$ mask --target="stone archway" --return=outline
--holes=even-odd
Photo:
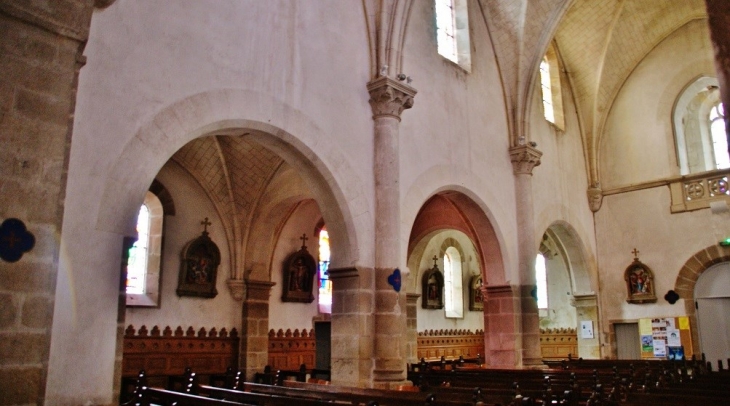
[[[165,107],[141,124],[133,134],[125,134],[116,148],[105,149],[107,165],[100,165],[95,175],[100,186],[83,195],[85,212],[82,216],[67,210],[63,231],[65,270],[59,273],[53,323],[54,343],[50,350],[48,388],[62,388],[79,382],[108,398],[113,398],[120,388],[114,382],[121,368],[124,321],[119,312],[121,248],[124,237],[134,235],[137,214],[142,197],[165,162],[178,150],[192,140],[211,134],[219,134],[231,129],[255,131],[255,140],[281,156],[300,171],[310,187],[321,199],[329,225],[339,247],[332,248],[342,253],[334,259],[336,267],[353,267],[352,278],[358,276],[370,257],[367,244],[363,247],[357,242],[372,229],[372,216],[368,210],[367,199],[359,197],[367,189],[336,145],[328,141],[331,137],[305,114],[267,95],[245,90],[219,89],[189,96]],[[86,351],[97,343],[104,343],[103,348],[96,348],[96,357],[81,360],[55,354]],[[359,374],[359,352],[340,356],[355,375]],[[343,325],[341,335],[350,340],[357,333]],[[88,174],[70,174],[79,183]],[[69,383],[68,370],[77,371]],[[265,286],[260,284],[262,289],[252,287],[251,292],[261,291]],[[85,285],[94,283],[94,289],[87,289]],[[333,335],[338,333],[337,327],[333,325]],[[116,254],[120,259],[110,261]]]
[[[730,261],[730,247],[724,247],[717,245],[713,245],[699,251],[690,257],[681,268],[679,272],[675,283],[674,290],[684,302],[685,310],[690,322],[690,327],[692,339],[692,348],[693,354],[700,354],[700,345],[696,310],[694,302],[695,297],[695,286],[701,274],[714,265],[723,262]]]
[[[578,333],[577,341],[578,349],[578,356],[588,359],[597,359],[601,357],[600,350],[600,323],[598,307],[598,300],[595,287],[597,286],[597,276],[586,259],[586,249],[574,228],[568,223],[564,221],[558,221],[551,224],[545,232],[550,241],[554,242],[556,253],[562,260],[562,264],[568,272],[571,296],[570,303],[575,309],[576,325],[572,326]],[[583,338],[581,333],[581,321],[591,321],[593,324],[594,338]]]
[[[408,248],[409,268],[413,265],[411,261],[413,254],[420,249],[429,236],[441,230],[456,230],[466,235],[474,245],[484,283],[483,291],[484,303],[484,339],[485,361],[488,365],[513,366],[518,362],[520,316],[519,297],[514,287],[505,282],[505,267],[497,232],[486,214],[475,201],[464,193],[450,190],[433,195],[423,204],[412,225]],[[409,300],[409,306],[416,306],[417,297]],[[419,292],[414,287],[410,286],[409,293]]]

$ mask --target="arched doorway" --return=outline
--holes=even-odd
[[[730,356],[730,322],[727,317],[730,312],[730,262],[723,262],[712,266],[703,272],[699,277],[694,288],[694,295],[697,312],[698,331],[700,343],[700,349],[707,361],[716,364],[718,360],[725,362]]]

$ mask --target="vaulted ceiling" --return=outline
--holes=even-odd
[[[597,151],[603,124],[618,92],[631,73],[648,53],[663,40],[691,21],[707,19],[705,0],[478,0],[482,18],[486,21],[499,67],[507,105],[511,115],[509,123],[513,146],[519,136],[525,135],[529,103],[539,64],[551,41],[555,41],[576,101],[591,184],[597,181]]]

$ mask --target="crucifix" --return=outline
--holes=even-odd
[[[435,254],[433,258],[432,258],[434,262],[434,268],[438,268],[437,264],[438,258]]]
[[[302,249],[305,250],[306,250],[306,241],[309,239],[306,237],[306,233],[305,233],[298,239],[302,240]]]
[[[204,234],[208,234],[207,231],[207,226],[212,225],[212,224],[209,220],[207,216],[202,222],[201,220],[201,225],[204,225]]]
[[[633,259],[638,260],[638,256],[639,252],[635,247],[632,252],[633,253],[635,258]]]

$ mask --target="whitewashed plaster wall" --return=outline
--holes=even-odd
[[[548,308],[544,311],[540,310],[540,328],[577,328],[576,309],[571,304],[572,290],[569,272],[566,266],[565,261],[560,255],[550,258],[546,258]]]
[[[606,122],[604,134],[601,140],[599,155],[600,178],[603,190],[679,175],[679,170],[675,151],[672,121],[672,108],[682,90],[700,76],[715,77],[713,50],[706,21],[694,20],[657,45],[634,70],[618,94]]]
[[[362,9],[345,2],[316,3],[290,2],[191,1],[170,3],[126,0],[94,13],[90,38],[85,51],[88,60],[80,75],[63,226],[62,244],[65,254],[59,275],[49,371],[47,395],[49,399],[89,399],[90,403],[107,404],[112,401],[113,373],[117,332],[116,319],[122,235],[133,233],[133,216],[129,208],[140,203],[143,195],[110,198],[118,208],[121,228],[106,223],[96,230],[98,212],[111,209],[100,206],[105,193],[145,188],[169,157],[193,136],[190,127],[204,129],[211,121],[189,125],[191,117],[172,116],[152,125],[152,118],[176,102],[211,91],[228,99],[200,98],[210,113],[210,102],[220,106],[219,118],[250,120],[296,135],[299,126],[306,126],[307,139],[300,141],[312,151],[329,152],[318,158],[331,170],[334,184],[347,185],[354,194],[348,197],[357,208],[357,232],[368,233],[371,201],[356,194],[371,188],[372,154],[358,152],[372,150],[372,118],[365,85],[368,79],[368,49]],[[118,162],[127,147],[137,144],[146,155],[155,150],[154,161],[135,162],[143,153]],[[350,166],[359,168],[362,178],[336,179],[352,173]],[[138,134],[155,133],[163,132],[159,139],[135,138]],[[371,261],[367,244],[358,248],[365,261]],[[344,149],[357,150],[346,161],[340,158]],[[89,353],[95,357],[70,357],[62,354]],[[200,110],[193,105],[188,115],[196,117]],[[120,168],[127,173],[112,175],[111,170]],[[118,179],[119,184],[109,188],[110,179]],[[274,112],[289,111],[288,117]]]
[[[412,85],[417,91],[414,107],[403,112],[400,127],[400,180],[402,193],[401,210],[401,249],[405,260],[409,234],[416,215],[427,199],[439,191],[456,190],[470,197],[483,209],[503,244],[501,248],[505,266],[506,280],[516,280],[517,239],[513,169],[508,152],[509,140],[503,95],[496,63],[485,24],[476,2],[468,2],[469,6],[472,68],[469,73],[437,53],[435,28],[432,1],[415,1],[413,5],[404,47],[404,73],[413,77]]]
[[[607,320],[614,320],[685,315],[683,299],[672,306],[662,298],[668,290],[673,289],[680,268],[695,252],[717,243],[714,230],[716,221],[709,209],[670,215],[670,194],[667,185],[649,189],[606,196],[602,207],[596,214],[596,237],[598,241],[598,265],[600,270],[602,317]],[[674,147],[671,121],[673,104],[683,87],[701,75],[714,76],[713,55],[706,24],[700,20],[690,23],[658,45],[637,67],[622,88],[608,117],[600,151],[600,175],[604,189],[656,180],[679,174]],[[639,259],[654,271],[657,300],[655,304],[628,304],[626,286],[622,275],[633,259],[633,248],[640,250]]]
[[[573,269],[576,274],[576,293],[588,293],[597,291],[598,285],[597,270],[590,265],[595,264],[596,244],[593,216],[588,203],[587,190],[589,185],[586,159],[573,95],[569,79],[561,71],[561,85],[565,126],[564,130],[559,130],[544,118],[539,79],[539,74],[532,97],[529,123],[530,139],[537,143],[537,149],[543,152],[540,165],[534,168],[532,183],[535,223],[535,254],[536,256],[544,233],[552,226],[558,225],[567,229],[573,234],[574,242],[562,241],[563,244],[576,244],[576,250],[582,252],[584,262],[589,265],[589,269]]]
[[[300,249],[302,245],[301,236],[306,233],[308,239],[306,243],[308,252],[316,259],[318,258],[319,243],[314,233],[315,228],[322,217],[317,204],[311,199],[296,208],[282,228],[272,260],[272,282],[276,283],[272,288],[271,292],[269,312],[269,328],[277,331],[281,329],[285,330],[290,329],[309,330],[314,328],[313,319],[319,315],[318,306],[318,280],[316,274],[313,283],[314,302],[310,303],[282,302],[282,297],[284,265],[287,257]]]
[[[125,325],[132,325],[137,329],[145,324],[148,330],[157,325],[161,330],[169,325],[174,331],[178,325],[185,330],[191,326],[197,331],[204,326],[208,331],[214,326],[219,332],[224,326],[229,332],[234,327],[241,333],[241,303],[232,297],[225,281],[230,277],[230,264],[228,246],[225,242],[226,236],[216,210],[199,185],[190,175],[174,163],[168,162],[156,177],[169,192],[175,204],[176,215],[164,217],[164,237],[160,308],[126,307]],[[189,241],[200,236],[203,230],[200,222],[207,217],[212,224],[208,227],[209,237],[218,247],[221,253],[221,263],[218,269],[216,287],[218,294],[214,299],[187,296],[179,297],[176,292],[180,267],[181,250]]]
[[[171,3],[130,0],[119,0],[106,9],[95,11],[85,52],[87,61],[80,74],[63,223],[62,250],[54,315],[47,393],[47,399],[87,399],[92,403],[111,403],[117,328],[116,317],[122,237],[133,234],[136,210],[147,186],[170,156],[192,138],[241,121],[294,144],[315,167],[327,169],[326,180],[334,190],[357,244],[344,256],[343,265],[373,265],[372,145],[373,125],[366,87],[369,76],[369,53],[363,9],[350,2],[190,0]],[[509,160],[507,127],[499,78],[483,19],[472,18],[472,72],[468,75],[436,53],[430,2],[414,2],[404,53],[404,70],[415,78],[413,86],[419,91],[414,108],[405,112],[400,126],[402,215],[403,264],[412,220],[427,197],[442,189],[458,189],[473,198],[486,212],[504,243],[503,252],[507,273],[516,274],[516,228],[512,166]],[[72,357],[64,354],[94,353],[94,357]]]
[[[602,209],[596,214],[596,225],[599,237],[599,262],[601,281],[602,316],[607,320],[634,319],[650,317],[665,317],[686,315],[683,300],[671,305],[662,298],[668,290],[673,289],[680,269],[690,257],[700,250],[717,243],[713,224],[715,220],[709,209],[670,215],[668,206],[670,197],[668,186],[650,189],[604,197]],[[633,248],[639,249],[639,259],[654,271],[655,277],[655,291],[658,299],[655,304],[630,304],[626,302],[627,290],[623,276],[625,269],[633,262]]]
[[[423,297],[419,298],[417,302],[417,331],[448,329],[461,329],[474,331],[484,328],[484,316],[482,311],[469,311],[469,289],[471,278],[480,274],[479,259],[472,242],[464,233],[454,230],[447,230],[433,234],[422,252],[414,252],[414,255],[421,255],[417,272],[411,273],[416,277],[407,281],[409,292],[422,293],[422,279],[425,272],[433,268],[433,257],[437,255],[440,272],[444,273],[443,256],[440,250],[447,239],[452,239],[457,241],[462,251],[462,278],[464,310],[464,318],[446,318],[444,309],[423,309],[422,304]]]

